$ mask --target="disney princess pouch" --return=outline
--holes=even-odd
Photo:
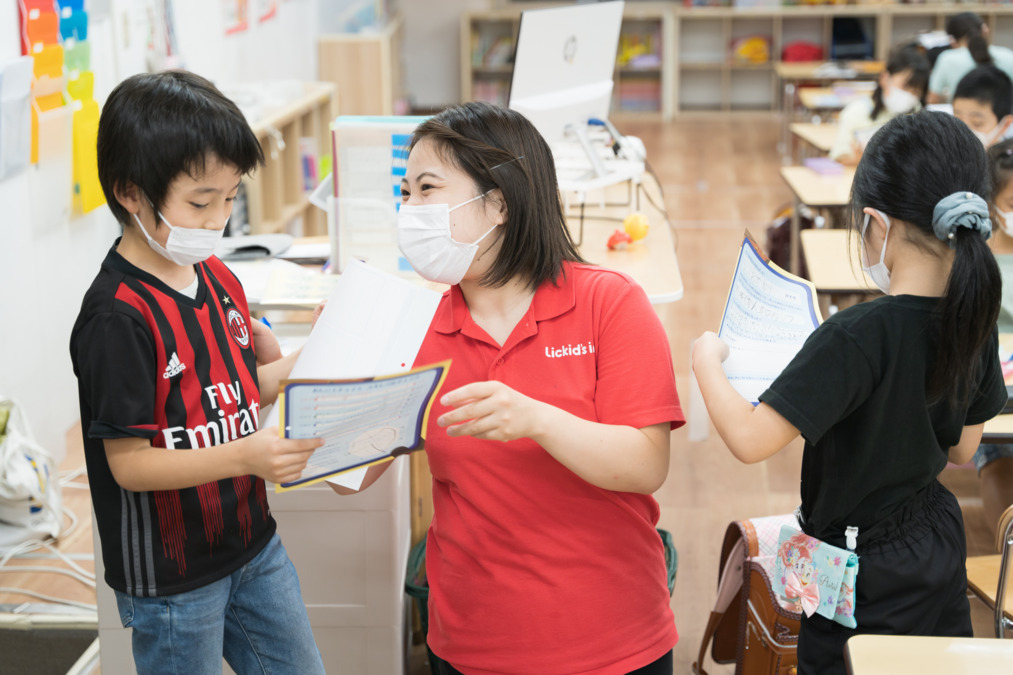
[[[815,613],[837,622],[849,628],[857,628],[857,623],[854,616],[855,586],[858,569],[858,557],[853,551],[839,548],[802,533],[790,525],[783,525],[780,532],[775,560],[775,572],[772,584],[774,592],[794,603],[797,609],[810,617]],[[852,533],[849,528],[849,541]]]

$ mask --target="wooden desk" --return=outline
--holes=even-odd
[[[790,136],[789,125],[793,120],[796,104],[796,92],[801,91],[797,85],[804,82],[830,82],[838,80],[846,80],[850,74],[839,70],[828,70],[824,62],[779,62],[774,63],[774,71],[781,84],[782,94],[782,115],[783,119],[781,144],[783,160],[787,160],[789,153]],[[884,65],[882,61],[850,61],[844,65],[853,72],[853,79],[873,79],[882,72]]]
[[[582,242],[578,249],[582,257],[591,262],[629,275],[642,286],[653,304],[662,304],[679,300],[683,295],[683,284],[670,229],[664,218],[651,218],[648,235],[643,239],[628,245],[623,250],[609,250],[606,245],[607,240],[616,229],[622,229],[622,223],[597,219],[585,215]],[[571,230],[579,226],[571,216],[570,221]]]
[[[845,647],[845,658],[848,671],[851,675],[963,675],[1010,672],[1013,662],[1013,640],[1000,640],[984,638],[958,638],[894,635],[858,635],[848,640]]]
[[[828,153],[833,146],[838,132],[838,125],[834,123],[826,123],[822,124],[810,123],[791,123],[790,130],[794,136],[807,143],[822,154]]]
[[[794,202],[791,223],[791,247],[790,272],[797,274],[799,267],[798,263],[800,246],[799,241],[799,205],[804,204],[814,208],[846,207],[850,200],[850,193],[855,171],[854,168],[844,167],[841,174],[823,175],[803,166],[793,166],[780,168],[780,173],[794,194]]]
[[[861,268],[861,253],[853,248],[854,243],[847,229],[808,229],[800,232],[801,250],[808,272],[809,279],[813,282],[819,295],[820,308],[825,319],[829,313],[829,308],[834,296],[846,296],[878,294],[879,290]]]
[[[850,89],[839,87],[807,87],[799,90],[799,100],[803,108],[812,111],[819,112],[838,111],[852,101],[869,97],[872,92],[860,88]]]

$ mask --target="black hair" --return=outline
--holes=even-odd
[[[1013,139],[1007,139],[993,145],[987,150],[992,172],[993,200],[990,204],[994,217],[999,214],[994,200],[998,195],[1013,179]]]
[[[888,58],[885,69],[890,76],[910,70],[910,76],[907,82],[906,87],[921,90],[920,101],[924,106],[931,68],[923,49],[917,45],[903,45],[892,50]],[[883,92],[882,85],[878,83],[872,95],[874,106],[870,118],[874,120],[884,111]]]
[[[524,279],[532,290],[546,281],[555,282],[563,270],[563,261],[583,262],[573,241],[562,210],[553,157],[550,148],[531,122],[514,110],[483,102],[468,102],[444,110],[417,127],[410,141],[409,150],[425,139],[432,141],[441,157],[470,176],[479,195],[499,188],[506,205],[506,226],[502,228],[502,243],[496,259],[480,282],[488,286],[501,286],[513,279]]]
[[[952,16],[947,19],[945,29],[948,34],[958,41],[966,39],[968,49],[976,64],[981,65],[992,63],[992,58],[988,48],[988,43],[983,34],[984,21],[978,14],[971,12],[964,12]]]
[[[953,99],[970,99],[990,106],[998,121],[1013,111],[1013,82],[1005,72],[993,65],[985,65],[977,67],[966,74],[959,82],[954,92]]]
[[[989,162],[982,145],[967,126],[949,114],[928,111],[894,118],[880,129],[870,140],[857,167],[851,193],[851,227],[859,231],[864,218],[863,208],[872,207],[917,229],[918,233],[909,231],[908,240],[926,250],[941,254],[940,243],[933,229],[933,211],[941,200],[956,192],[973,192],[989,202],[993,192]],[[945,290],[936,307],[938,328],[937,357],[926,384],[928,400],[933,403],[944,401],[955,407],[965,404],[976,389],[980,355],[995,328],[1000,305],[1002,282],[995,258],[980,232],[961,227],[956,229],[951,242],[955,248],[952,266]]]
[[[111,210],[121,224],[130,225],[130,213],[116,200],[115,189],[135,184],[160,210],[172,182],[183,172],[196,177],[204,172],[207,161],[213,158],[234,167],[244,176],[265,162],[258,140],[238,107],[205,78],[186,71],[175,70],[134,75],[119,83],[107,98],[100,117],[97,142],[97,159],[99,179]]]

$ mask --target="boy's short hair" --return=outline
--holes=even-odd
[[[134,183],[159,210],[173,181],[183,172],[195,177],[204,172],[206,162],[212,155],[223,163],[235,166],[243,176],[265,162],[260,144],[241,111],[208,80],[190,72],[176,70],[135,75],[126,79],[114,88],[103,106],[98,129],[97,158],[99,179],[111,210],[119,222],[125,225],[130,223],[129,214],[117,200],[114,191],[116,187]]]
[[[1013,112],[1013,83],[1007,74],[994,65],[983,65],[972,70],[959,81],[952,99],[968,99],[990,105],[998,121]]]

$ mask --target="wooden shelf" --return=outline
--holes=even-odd
[[[337,116],[335,86],[328,82],[301,83],[302,94],[292,98],[283,106],[263,111],[257,120],[251,122],[251,126],[261,144],[265,158],[265,165],[244,181],[247,201],[247,214],[251,233],[289,232],[298,235],[326,234],[326,220],[322,211],[309,203],[307,187],[304,183],[303,153],[307,145],[319,164],[320,158],[331,153],[330,123]]]
[[[318,70],[320,80],[333,83],[340,98],[339,112],[343,115],[388,115],[401,114],[401,44],[403,33],[403,24],[400,15],[395,14],[381,30],[375,32],[348,34],[325,34],[318,37]]]
[[[672,14],[669,3],[656,2],[626,3],[620,39],[620,53],[625,39],[632,42],[638,39],[656,41],[652,48],[660,57],[660,65],[643,67],[617,63],[612,112],[618,114],[629,112],[668,119],[674,111],[673,80],[675,47]],[[520,14],[523,9],[537,9],[560,4],[532,5],[512,5],[516,8],[464,14],[461,18],[461,100],[485,100],[506,105],[513,65],[501,61],[511,61],[519,27]]]

